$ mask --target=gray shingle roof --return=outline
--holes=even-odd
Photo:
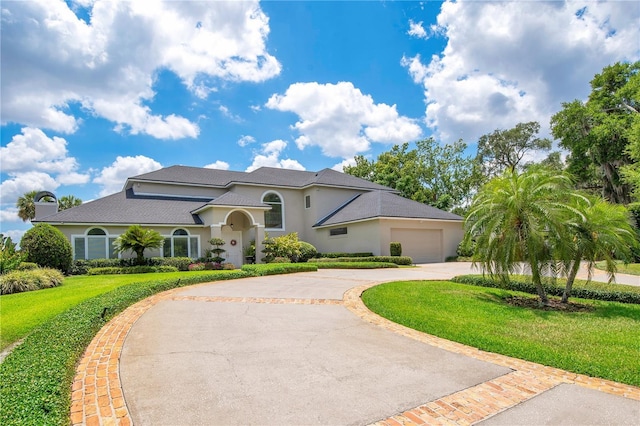
[[[78,223],[123,224],[163,224],[186,225],[202,225],[200,217],[190,212],[204,205],[207,201],[181,198],[166,198],[147,196],[135,196],[132,190],[127,190],[98,199],[67,210],[62,211],[41,220],[50,223],[65,223],[69,224]]]
[[[269,209],[272,207],[268,205],[251,198],[232,192],[227,192],[222,195],[211,201],[206,204],[208,206],[223,206],[244,207],[265,208]]]
[[[314,225],[315,227],[333,225],[374,218],[383,217],[414,218],[421,219],[449,220],[462,221],[462,217],[400,196],[386,191],[371,191],[373,192],[364,193],[357,196]]]
[[[179,183],[186,184],[205,185],[217,187],[228,187],[234,184],[255,184],[284,187],[301,188],[316,184],[360,189],[393,191],[393,189],[359,178],[330,169],[324,169],[318,172],[302,171],[298,170],[263,167],[248,173],[242,172],[181,166],[173,166],[129,178],[131,180]]]

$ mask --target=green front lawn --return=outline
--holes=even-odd
[[[543,364],[574,372],[640,386],[640,305],[577,299],[571,301],[594,307],[592,312],[569,312],[549,311],[513,306],[506,303],[504,298],[511,295],[534,297],[527,294],[493,288],[478,287],[444,281],[422,281],[418,282],[397,282],[380,285],[365,291],[362,296],[364,303],[373,311],[386,318],[414,329],[481,349]]]
[[[190,272],[178,272],[120,275],[74,276],[66,277],[62,286],[54,288],[0,296],[0,350],[4,348],[25,336],[35,328],[59,314],[84,301],[122,286],[133,283],[141,283],[158,280],[165,280],[178,279],[185,276],[210,275],[213,271],[192,271]],[[233,271],[215,271],[220,274]]]
[[[640,275],[640,263],[629,263],[631,264],[618,263],[617,268],[617,272],[620,273],[634,275]],[[603,270],[606,270],[603,262],[596,263],[596,268]]]

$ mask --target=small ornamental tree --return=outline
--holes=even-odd
[[[211,255],[211,261],[215,264],[216,269],[222,269],[222,264],[225,260],[225,258],[221,257],[222,252],[223,254],[227,250],[220,248],[226,243],[223,239],[219,238],[213,238],[208,241],[214,248],[210,249]]]
[[[164,239],[159,232],[149,229],[145,229],[138,225],[133,225],[128,228],[126,232],[118,237],[114,242],[114,248],[117,253],[121,253],[130,250],[136,254],[136,265],[145,265],[144,254],[145,249],[152,248],[158,248],[163,247]]]
[[[71,244],[60,230],[48,224],[39,223],[25,233],[21,240],[20,246],[22,250],[27,252],[26,262],[35,262],[42,267],[54,268],[66,273],[71,269],[73,258]]]

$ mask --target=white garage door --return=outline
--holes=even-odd
[[[442,230],[407,229],[391,228],[391,242],[400,242],[402,245],[402,254],[413,258],[414,263],[429,263],[440,262],[444,261],[442,249]]]

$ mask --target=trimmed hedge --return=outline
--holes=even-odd
[[[0,275],[0,295],[17,293],[55,287],[61,285],[64,279],[63,275],[59,270],[51,268],[35,268],[37,269],[20,270],[16,270]]]
[[[71,271],[71,275],[84,275],[88,273],[89,269],[96,268],[109,268],[107,267],[118,268],[135,266],[135,258],[120,258],[104,259],[79,260],[75,260],[72,265]],[[154,257],[150,258],[146,258],[147,266],[171,266],[176,268],[180,271],[188,271],[189,265],[193,263],[192,259],[188,257],[162,258],[164,257]]]
[[[165,280],[127,285],[86,301],[57,316],[34,331],[0,365],[0,422],[3,426],[14,425],[60,425],[69,424],[71,388],[77,362],[96,333],[113,317],[129,306],[154,294],[174,288],[199,283],[249,277],[249,273],[241,271],[223,272],[211,272],[211,274],[187,276],[178,280]]]
[[[241,270],[255,276],[260,276],[284,274],[300,272],[312,272],[317,271],[318,267],[314,264],[310,263],[270,263],[268,264],[247,264],[243,265]]]
[[[640,287],[618,284],[610,284],[591,281],[588,285],[584,280],[575,280],[571,294],[571,298],[579,298],[627,303],[640,304]],[[464,275],[452,278],[451,281],[458,283],[474,285],[484,287],[501,288],[533,294],[537,294],[535,286],[531,281],[529,277],[518,275],[512,276],[509,282],[504,284],[487,276],[479,275]],[[548,295],[557,296],[562,296],[564,289],[565,279],[560,279],[554,280],[546,277],[543,281],[543,286]]]
[[[372,257],[374,253],[370,252],[351,253],[343,252],[330,252],[328,253],[317,253],[315,257],[318,258],[332,258],[353,257]]]
[[[123,274],[137,274],[141,273],[168,272],[178,272],[178,268],[171,266],[131,266],[129,267],[109,267],[91,268],[87,270],[87,275],[100,275]]]
[[[350,257],[328,258],[324,258],[314,259],[310,262],[316,263],[329,262],[370,262],[389,263],[393,263],[397,265],[412,265],[413,261],[411,257],[407,256],[372,256],[368,257]]]
[[[394,263],[374,262],[319,262],[315,264],[318,269],[371,269],[392,268],[396,268],[400,267]],[[313,261],[308,262],[313,264]]]

